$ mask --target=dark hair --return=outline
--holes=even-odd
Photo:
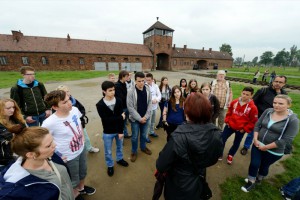
[[[137,77],[141,78],[145,78],[145,74],[142,72],[136,72],[135,75],[135,80],[137,80]]]
[[[186,84],[186,88],[187,87],[187,83],[188,84],[186,80],[187,79],[182,78],[180,81],[180,85],[178,86],[182,87],[182,81],[184,80]]]
[[[254,89],[252,87],[248,86],[247,87],[243,87],[245,88],[241,91],[247,91],[251,93],[252,95],[254,93]]]
[[[206,82],[202,83],[202,84],[200,88],[200,92],[202,93],[202,87],[203,89],[206,85],[207,86],[211,89],[209,90],[212,90],[211,85],[209,82]]]
[[[274,79],[273,78],[273,82],[277,77],[282,78],[286,79],[285,80],[285,83],[287,83],[287,77],[283,75],[276,75]]]
[[[190,120],[191,121],[194,123],[200,124],[204,124],[210,122],[211,116],[212,115],[211,110],[211,104],[207,98],[203,94],[199,93],[191,93],[187,98],[185,102],[184,112]]]
[[[162,93],[163,82],[166,78],[168,81],[168,78],[164,76],[161,78],[161,81],[159,87],[159,88]],[[170,86],[167,84],[166,87],[166,89]]]
[[[176,109],[176,101],[175,97],[174,93],[175,95],[175,90],[177,89],[181,92],[181,96],[179,100],[179,107],[182,108],[184,103],[184,99],[185,100],[183,96],[181,88],[177,85],[173,86],[171,93],[170,99],[169,99],[171,106],[174,111],[178,111]]]
[[[104,81],[101,86],[103,92],[104,91],[105,91],[110,88],[114,88],[115,86],[115,84],[113,82],[109,81]]]
[[[119,79],[120,80],[124,77],[128,75],[129,77],[129,72],[125,70],[123,70],[119,72],[118,80]]]
[[[54,90],[47,94],[46,95],[44,98],[45,102],[50,106],[58,106],[58,104],[59,102],[64,100],[66,97],[66,92],[63,90]]]
[[[149,78],[153,79],[153,75],[154,74],[148,73],[147,72],[146,77]]]
[[[33,67],[29,66],[22,66],[20,69],[21,74],[24,74],[22,75],[26,74],[27,71],[35,71],[35,69]]]
[[[196,79],[191,79],[188,84],[187,87],[188,92],[190,93],[194,92],[198,92],[199,91],[198,84]],[[195,88],[191,88],[191,86],[190,86],[192,82],[195,82],[196,84]]]
[[[11,142],[11,148],[13,152],[20,156],[21,156],[26,159],[26,154],[29,152],[34,152],[39,156],[40,154],[38,150],[38,149],[41,144],[41,142],[45,136],[49,133],[48,129],[41,127],[28,127],[26,128],[13,131],[14,135],[14,136]]]

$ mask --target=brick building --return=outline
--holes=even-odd
[[[129,71],[154,70],[152,69],[163,70],[175,70],[192,69],[196,65],[203,69],[210,68],[215,65],[222,67],[231,67],[234,59],[227,53],[209,50],[200,49],[188,49],[186,45],[182,48],[176,47],[172,42],[174,30],[158,21],[145,31],[143,32],[144,44],[136,44],[113,42],[72,39],[69,35],[65,38],[57,38],[34,36],[24,36],[21,31],[12,31],[12,35],[0,34],[0,70],[4,71],[19,70],[20,66],[29,65],[35,67],[36,70],[118,70],[125,69]]]

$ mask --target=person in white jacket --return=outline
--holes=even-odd
[[[154,83],[153,75],[151,73],[147,73],[146,78],[146,82],[150,89],[151,94],[152,98],[152,107],[150,121],[148,130],[148,134],[147,136],[149,135],[153,137],[158,137],[158,136],[154,131],[155,121],[156,115],[156,111],[158,107],[158,103],[160,102],[161,98],[161,93],[157,84]],[[151,142],[149,138],[147,137],[147,142]]]

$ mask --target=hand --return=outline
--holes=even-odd
[[[122,134],[118,134],[118,138],[121,140],[122,140],[124,136],[123,132]]]
[[[46,116],[44,117],[48,118],[52,113],[51,110],[46,110],[45,112]]]
[[[67,157],[66,156],[62,156],[61,158],[65,164],[66,162],[67,164]]]
[[[259,145],[259,141],[256,139],[254,139],[254,143],[253,143],[258,149]]]
[[[163,123],[165,126],[169,126],[170,125],[166,122],[168,121],[164,121]]]
[[[244,133],[246,132],[242,129],[243,130],[239,130],[240,133]]]
[[[262,146],[259,146],[258,149],[262,151],[267,151],[268,149],[266,146],[266,145]]]
[[[32,116],[27,116],[26,118],[26,122],[30,124],[31,123],[37,122],[35,121],[37,120],[33,120],[32,117]]]
[[[145,124],[147,120],[144,116],[143,118],[141,118],[140,122],[141,124]]]
[[[121,115],[122,115],[123,119],[124,120],[125,120],[125,116],[126,118],[125,113],[124,111]]]
[[[154,98],[152,101],[152,104],[156,104],[157,102],[156,98],[155,100]]]

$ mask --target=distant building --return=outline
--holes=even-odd
[[[12,35],[0,34],[0,71],[4,71],[19,70],[20,66],[28,65],[32,66],[37,70],[124,70],[132,71],[153,70],[178,70],[198,68],[203,69],[212,69],[216,64],[220,67],[231,67],[233,63],[233,59],[228,53],[210,50],[200,49],[189,49],[185,44],[183,48],[176,47],[172,42],[174,30],[158,21],[143,32],[144,44],[135,44],[115,42],[97,41],[77,39],[72,39],[69,34],[64,38],[57,38],[34,36],[24,36],[21,31],[12,31]]]

